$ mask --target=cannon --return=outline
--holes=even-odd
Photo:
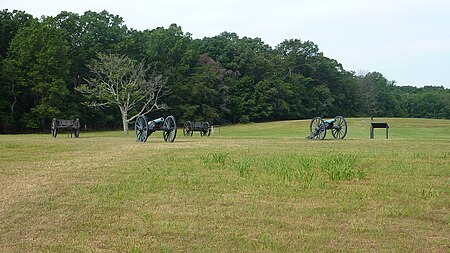
[[[321,117],[317,117],[313,118],[310,124],[310,135],[306,138],[313,139],[318,139],[323,140],[326,136],[326,129],[330,129],[332,134],[335,139],[342,139],[346,137],[347,131],[347,123],[344,117],[340,116],[336,116],[335,118],[327,120],[323,120]]]
[[[139,142],[146,142],[148,138],[153,132],[158,131],[163,131],[163,137],[165,142],[172,142],[176,139],[177,129],[175,118],[172,116],[168,116],[165,118],[161,117],[153,120],[148,121],[145,115],[139,115],[135,121],[135,125],[136,141]]]
[[[187,121],[184,125],[183,130],[184,136],[192,136],[194,131],[196,131],[200,132],[200,135],[203,136],[210,136],[211,132],[211,126],[209,122],[197,122]]]
[[[69,130],[70,134],[71,138],[73,133],[76,139],[77,137],[78,139],[81,127],[79,119],[73,120],[59,119],[53,118],[52,120],[51,127],[51,131],[52,137],[56,138],[59,130],[64,129]]]

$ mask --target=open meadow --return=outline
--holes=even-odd
[[[385,140],[384,129],[376,129],[374,141],[369,139],[369,119],[348,119],[348,134],[344,140],[333,140],[330,132],[324,141],[308,140],[310,120],[301,120],[216,127],[212,137],[200,137],[198,131],[191,137],[184,137],[181,128],[174,143],[164,143],[161,131],[151,135],[146,143],[135,143],[133,131],[129,136],[123,136],[122,132],[81,132],[79,139],[71,139],[63,132],[55,139],[49,135],[0,135],[0,252],[336,252],[450,252],[450,120],[414,119],[376,119],[390,124],[389,140]]]

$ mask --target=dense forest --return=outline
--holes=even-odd
[[[166,28],[160,27],[149,30],[140,31],[127,27],[122,17],[103,11],[99,13],[88,11],[82,15],[63,11],[58,16],[44,16],[38,19],[22,11],[9,11],[5,9],[0,12],[0,133],[33,132],[48,130],[52,118],[80,119],[84,126],[93,129],[110,129],[121,128],[120,114],[116,107],[87,107],[86,98],[76,89],[94,75],[88,66],[101,53],[124,55],[134,60],[145,62],[151,75],[161,75],[166,81],[167,94],[160,99],[169,107],[166,111],[154,111],[149,118],[173,114],[180,123],[189,120],[211,121],[216,124],[241,123],[310,118],[314,116],[331,117],[342,115],[346,117],[367,117],[371,115],[387,117],[421,117],[450,119],[450,88],[427,86],[421,88],[406,86],[397,86],[378,72],[357,73],[345,70],[339,62],[324,55],[315,43],[298,39],[285,40],[273,48],[258,38],[241,37],[234,33],[224,32],[216,36],[199,39],[193,39],[190,33],[183,32],[180,26],[173,24]]]

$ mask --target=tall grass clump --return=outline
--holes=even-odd
[[[292,169],[292,166],[286,160],[282,159],[277,159],[273,162],[272,167],[272,168],[276,175],[280,178],[285,182],[289,182],[293,179],[294,175],[294,173]]]
[[[318,176],[317,171],[313,169],[314,161],[312,158],[301,157],[298,159],[298,163],[296,176],[299,181],[303,183],[306,188],[310,188],[314,186],[315,184],[319,184],[321,183]]]
[[[209,165],[220,165],[224,166],[226,163],[228,156],[228,154],[226,153],[211,153],[213,154],[208,154],[204,156],[200,156],[201,160],[206,164]]]
[[[324,183],[321,179],[320,172],[316,168],[316,163],[313,158],[292,156],[293,155],[283,156],[284,157],[271,158],[262,160],[262,166],[268,174],[273,175],[285,183],[296,183],[300,184],[305,188],[309,188],[322,185]]]
[[[277,176],[279,178],[283,181],[286,182],[290,182],[294,177],[294,172],[292,168],[292,166],[286,158],[282,157],[280,158],[274,158],[264,159],[262,162],[263,167],[266,171],[268,174]]]
[[[329,180],[333,181],[342,180],[346,180],[350,179],[355,176],[361,177],[363,174],[361,170],[357,170],[357,159],[355,155],[342,154],[338,154],[330,157],[325,158],[321,163],[321,167],[323,171],[327,174]]]
[[[248,159],[242,159],[233,164],[233,168],[237,170],[238,172],[240,177],[244,177],[247,174],[249,174],[251,166],[252,166],[252,161]]]
[[[217,163],[220,164],[225,165],[226,159],[227,161],[228,154],[226,153],[213,153],[212,156],[212,161],[213,163]]]

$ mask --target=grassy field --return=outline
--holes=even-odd
[[[384,130],[377,129],[374,140],[369,139],[369,119],[348,119],[349,132],[345,140],[331,140],[331,134],[323,141],[307,140],[309,120],[240,125],[215,128],[214,137],[201,138],[197,132],[191,137],[184,137],[180,130],[174,143],[164,143],[160,132],[154,133],[146,143],[136,143],[132,134],[126,138],[121,132],[81,132],[79,139],[71,139],[61,133],[55,140],[49,135],[0,135],[0,252],[336,252],[450,252],[450,121],[423,119],[376,119],[390,123],[390,140],[384,140]]]

